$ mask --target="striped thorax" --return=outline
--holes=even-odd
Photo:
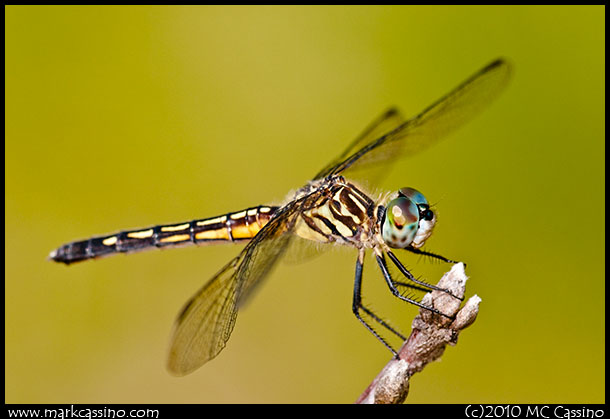
[[[351,245],[361,247],[368,241],[374,228],[374,214],[375,202],[354,185],[348,182],[340,175],[312,182],[297,192],[296,199],[306,196],[312,191],[310,200],[305,199],[304,208],[297,221],[295,233],[305,239],[326,243],[334,243]]]

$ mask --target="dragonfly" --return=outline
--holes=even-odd
[[[395,252],[402,250],[451,263],[455,261],[422,249],[437,223],[436,213],[422,193],[409,186],[376,198],[355,181],[361,177],[384,173],[392,162],[427,148],[467,122],[493,101],[504,89],[510,77],[511,65],[503,58],[491,62],[417,115],[406,120],[397,108],[390,108],[375,120],[336,158],[322,169],[303,187],[290,194],[282,205],[260,205],[218,216],[185,222],[124,231],[68,243],[51,252],[49,258],[54,261],[69,264],[119,253],[128,253],[154,248],[178,247],[185,244],[247,243],[240,253],[223,267],[192,296],[179,313],[174,325],[167,364],[170,373],[180,376],[190,373],[217,356],[226,345],[234,328],[238,311],[297,238],[310,242],[350,246],[357,250],[352,308],[354,316],[396,357],[398,353],[378,331],[379,327],[405,340],[403,335],[363,303],[361,295],[365,252],[371,251],[392,294],[400,299],[442,316],[447,316],[410,295],[400,292],[401,287],[426,291],[437,290],[451,294],[449,290],[441,289],[415,277],[400,261]],[[399,270],[401,280],[393,279],[387,259]]]

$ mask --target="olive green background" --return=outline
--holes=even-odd
[[[438,211],[440,221],[426,248],[468,263],[468,294],[482,297],[480,317],[441,358],[412,379],[408,403],[600,403],[605,401],[605,236],[604,145],[605,121],[604,7],[13,7],[5,7],[5,188],[5,397],[7,402],[122,402],[353,402],[391,355],[351,314],[355,250],[334,250],[300,264],[282,263],[240,315],[229,345],[216,359],[185,378],[170,377],[164,367],[169,335],[175,315],[190,295],[233,256],[242,246],[195,247],[114,257],[67,267],[46,261],[47,253],[65,242],[114,231],[213,216],[254,205],[280,201],[332,159],[378,114],[395,104],[407,115],[415,114],[496,57],[509,57],[516,71],[506,92],[478,118],[433,148],[393,166],[380,186],[387,191],[410,185],[423,191]],[[382,315],[406,331],[417,310],[392,298],[371,260],[365,266],[364,298]],[[449,267],[405,256],[408,267],[434,282]]]

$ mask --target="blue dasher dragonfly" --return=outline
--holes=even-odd
[[[413,188],[404,188],[376,199],[351,179],[357,179],[360,173],[372,174],[375,169],[386,170],[390,162],[428,147],[469,120],[496,98],[510,79],[510,66],[504,59],[496,59],[415,117],[405,120],[397,109],[390,109],[378,118],[334,160],[315,175],[311,181],[290,195],[281,206],[260,205],[214,217],[121,232],[68,243],[51,252],[49,259],[67,264],[119,253],[127,253],[153,248],[175,247],[187,244],[205,245],[226,242],[248,242],[242,251],[197,291],[180,312],[174,326],[168,360],[168,370],[175,375],[186,375],[213,358],[225,347],[234,327],[238,310],[284,254],[295,238],[321,243],[351,246],[358,250],[356,265],[352,310],[359,321],[396,356],[396,352],[388,342],[372,325],[377,325],[405,340],[404,336],[362,303],[361,295],[362,276],[366,250],[372,251],[389,289],[398,298],[440,315],[444,314],[399,291],[400,286],[422,291],[438,290],[450,293],[418,279],[401,263],[392,249],[404,250],[450,263],[455,261],[424,250],[423,246],[431,234],[436,222],[436,215],[424,195]],[[389,270],[386,255],[407,281],[395,281]]]

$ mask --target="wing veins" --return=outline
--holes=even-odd
[[[384,162],[384,169],[388,163],[404,154],[413,154],[426,148],[470,120],[497,97],[507,84],[511,73],[511,65],[503,59],[497,59],[483,68],[460,84],[449,93],[434,102],[417,115],[378,137],[365,144],[345,158],[346,153],[362,141],[360,137],[338,158],[335,165],[319,173],[325,176],[339,174],[347,170],[354,171],[360,170],[368,164]],[[372,130],[367,129],[361,137],[365,138]]]
[[[177,318],[171,340],[168,361],[168,368],[174,375],[186,375],[215,357],[224,347],[234,327],[238,310],[243,304],[256,286],[267,276],[290,242],[291,232],[298,202],[294,201],[281,208],[278,213],[241,252],[208,281],[204,286],[191,297]]]

